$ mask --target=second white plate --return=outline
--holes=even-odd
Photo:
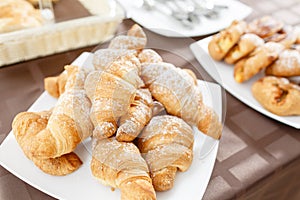
[[[209,37],[192,44],[190,47],[195,56],[202,66],[210,75],[213,78],[229,92],[237,98],[252,108],[271,118],[295,128],[300,129],[300,116],[284,116],[286,117],[276,115],[268,111],[261,106],[252,95],[251,88],[254,82],[264,75],[261,73],[257,75],[250,80],[242,84],[238,83],[234,80],[233,73],[234,69],[232,65],[229,65],[224,62],[214,61],[210,56],[208,52],[208,44],[212,37]]]

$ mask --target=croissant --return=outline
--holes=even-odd
[[[151,49],[144,49],[139,53],[138,57],[141,63],[158,63],[163,61],[161,57],[158,53]]]
[[[94,127],[89,117],[91,103],[87,96],[83,86],[84,81],[87,74],[84,69],[70,66],[70,70],[75,73],[67,79],[66,87],[66,91],[60,96],[56,105],[53,110],[52,114],[45,129],[41,130],[33,140],[29,146],[32,156],[40,158],[55,158],[67,153],[69,153],[73,151],[79,143],[91,135]]]
[[[256,100],[265,108],[271,112],[275,114],[283,116],[296,115],[300,115],[300,88],[297,84],[290,83],[288,79],[275,77],[271,76],[267,76],[262,78],[253,84],[252,89],[252,93]]]
[[[48,77],[44,79],[44,87],[47,92],[52,96],[56,98],[58,98],[66,89],[75,87],[78,88],[83,88],[84,83],[86,75],[87,74],[94,69],[80,68],[77,66],[69,65],[64,66],[65,69],[60,75],[52,77]]]
[[[121,57],[130,54],[137,56],[138,51],[139,51],[145,47],[147,40],[146,36],[142,28],[136,24],[131,27],[127,33],[127,35],[122,35],[118,36],[111,41],[107,49],[102,49],[98,50],[94,53],[93,64],[96,70],[104,70],[109,66],[115,61],[119,59]]]
[[[264,40],[254,34],[249,33],[247,34],[242,35],[239,41],[236,46],[233,47],[225,57],[225,62],[229,64],[232,64],[236,62],[240,59],[246,56],[250,53],[256,48],[264,44]]]
[[[44,89],[52,96],[56,98],[58,98],[65,90],[65,86],[67,79],[67,73],[61,73],[60,75],[52,77],[48,77],[44,79]]]
[[[127,35],[120,35],[111,40],[108,49],[101,49],[96,51],[93,60],[93,64],[96,70],[102,70],[117,76],[130,83],[136,87],[136,88],[140,88],[144,85],[143,81],[139,78],[140,72],[140,63],[136,55],[145,47],[147,40],[146,36],[142,28],[136,24],[128,30]]]
[[[130,54],[138,55],[136,54],[138,53],[134,50],[122,49],[110,49],[106,48],[108,49],[100,49],[94,52],[93,63],[95,69],[98,70],[104,70],[115,61],[119,59],[120,59],[120,57]]]
[[[251,78],[259,72],[264,69],[271,64],[278,58],[279,54],[283,51],[285,47],[282,44],[273,42],[269,42],[267,43],[266,43],[262,46],[258,48],[253,52],[251,54],[237,62],[234,67],[234,79],[239,83],[249,80]]]
[[[23,112],[18,114],[14,119],[12,125],[13,132],[15,137],[17,141],[24,153],[29,159],[33,161],[36,166],[46,173],[59,176],[64,175],[71,173],[80,167],[82,163],[80,159],[76,154],[72,152],[61,156],[56,158],[38,159],[40,158],[35,157],[29,152],[27,147],[31,142],[37,135],[41,131],[45,129],[48,123],[48,120],[51,112],[46,111],[44,112],[35,113],[31,112]]]
[[[119,142],[113,138],[108,138],[110,139],[94,140],[93,154],[91,164],[91,169],[92,173],[99,181],[105,185],[108,185],[114,188],[119,188],[121,191],[121,199],[125,200],[151,200],[156,199],[156,195],[154,189],[152,185],[152,181],[148,173],[149,171],[148,167],[145,161],[142,157],[137,147],[133,143]]]
[[[103,66],[98,70],[102,70],[106,72],[114,75],[117,76],[131,84],[136,88],[140,88],[140,87],[144,86],[144,84],[139,75],[141,70],[141,65],[138,59],[135,55],[135,53],[129,53],[129,52],[125,54],[121,56],[121,54],[119,57],[109,64],[105,66]]]
[[[300,52],[296,50],[288,49],[286,49],[280,54],[278,60],[268,67],[267,67],[265,71],[266,75],[282,76],[286,77],[295,76],[300,76]]]
[[[164,105],[168,113],[180,117],[184,120],[192,125],[196,125],[202,132],[216,139],[219,139],[221,135],[221,131],[222,127],[217,115],[212,109],[206,106],[203,102],[201,93],[197,87],[195,80],[195,75],[191,76],[191,73],[176,67],[169,63],[162,62],[160,63],[146,63],[142,65],[142,78],[149,89],[153,97]]]
[[[227,28],[219,33],[213,36],[211,41],[210,41],[208,45],[208,49],[209,53],[213,59],[218,60],[222,60],[232,47],[237,43],[244,32],[245,32],[246,28],[246,23],[243,21],[233,21],[231,25]]]
[[[94,71],[89,74],[85,82],[85,89],[88,96],[92,103],[91,112],[90,116],[95,128],[93,132],[93,136],[97,138],[106,138],[111,136],[115,133],[117,125],[117,120],[122,116],[127,113],[131,104],[134,100],[136,89],[133,85],[114,75],[103,71]]]
[[[156,116],[152,118],[150,122],[143,131],[138,142],[138,146],[148,165],[155,190],[160,191],[170,190],[173,187],[177,170],[183,171],[187,171],[192,162],[193,158],[193,146],[194,138],[192,128],[181,119],[174,116],[164,115],[162,116]]]
[[[143,30],[139,25],[135,24],[128,30],[127,35],[120,35],[113,38],[108,47],[110,49],[128,49],[140,51],[141,50],[144,48],[147,42],[147,39],[145,34]]]
[[[116,79],[117,85],[123,85],[123,80],[132,85],[125,84],[123,88],[124,94],[120,93],[120,96],[116,95],[111,97],[111,102],[118,102],[119,107],[114,110],[113,105],[105,108],[105,115],[100,113],[101,108],[98,106],[92,106],[92,113],[91,117],[96,127],[94,132],[94,136],[102,138],[103,137],[109,137],[115,133],[117,125],[116,122],[122,116],[124,116],[120,120],[120,124],[122,127],[117,135],[118,140],[123,141],[123,140],[128,141],[133,140],[148,121],[151,116],[151,108],[152,100],[150,95],[151,103],[148,99],[150,98],[143,92],[137,92],[138,89],[144,86],[144,84],[140,77],[141,69],[141,65],[139,59],[136,57],[141,50],[145,45],[140,46],[140,43],[135,41],[142,41],[146,42],[146,36],[142,29],[138,25],[134,25],[128,32],[126,37],[122,35],[122,41],[117,40],[121,38],[121,36],[114,38],[111,42],[108,48],[96,51],[93,59],[93,63],[96,70],[100,70],[117,77],[121,78],[121,80]],[[86,83],[86,89],[93,103],[103,104],[99,102],[105,101],[102,96],[107,96],[106,91],[98,93],[96,98],[92,95],[99,89],[104,91],[106,89],[101,86],[96,90],[96,86],[99,85],[100,76],[108,77],[109,75],[96,72],[90,75]],[[111,93],[118,93],[117,88],[111,88]],[[120,41],[123,45],[118,45]],[[102,82],[106,79],[104,78]]]
[[[136,93],[134,101],[125,115],[121,116],[120,121],[120,125],[117,131],[116,138],[119,141],[127,141],[125,142],[133,141],[138,135],[144,127],[149,121],[152,116],[152,112],[153,102],[151,94],[149,90],[147,89],[139,89]]]

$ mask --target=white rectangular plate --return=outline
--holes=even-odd
[[[120,199],[120,194],[119,190],[111,191],[110,188],[99,183],[92,175],[90,170],[91,152],[91,140],[87,139],[83,143],[79,145],[75,151],[82,160],[83,164],[78,170],[73,173],[66,176],[58,177],[46,174],[39,170],[30,160],[26,158],[16,141],[11,131],[0,147],[0,162],[3,167],[24,181],[36,188],[58,199],[73,200],[80,200],[84,199],[95,200],[103,199],[110,200],[115,200]],[[158,192],[156,197],[160,200],[189,199],[201,199],[205,191],[211,175],[215,161],[218,148],[219,142],[204,135],[194,128],[195,133],[194,158],[193,162],[189,170],[184,173],[177,173],[174,188],[166,192]],[[215,110],[221,118],[222,113],[222,104],[221,89],[219,85],[202,81],[198,81],[204,98],[204,102],[209,106],[214,106]],[[38,111],[47,110],[54,106],[57,100],[48,95],[45,91],[35,102],[28,111]],[[71,64],[87,67],[91,67],[93,54],[89,53],[83,53]]]
[[[213,60],[210,56],[208,52],[208,44],[212,37],[209,37],[192,44],[190,47],[195,56],[202,66],[210,75],[213,78],[229,92],[241,101],[249,106],[254,109],[271,118],[295,128],[300,129],[300,116],[284,116],[286,117],[276,115],[268,111],[261,106],[252,95],[251,88],[254,82],[260,78],[264,76],[263,73],[258,74],[247,82],[240,84],[235,81],[233,75],[233,69],[234,71],[233,65],[226,64],[225,62],[221,62]]]

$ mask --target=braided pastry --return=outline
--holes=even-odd
[[[233,21],[231,25],[227,28],[219,33],[213,36],[211,41],[210,41],[208,45],[208,49],[209,53],[213,59],[218,60],[222,60],[232,47],[237,43],[244,32],[245,32],[246,28],[246,23],[243,21]]]

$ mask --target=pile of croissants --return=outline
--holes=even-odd
[[[172,188],[177,170],[186,171],[192,163],[194,136],[191,126],[196,126],[201,131],[211,137],[217,139],[221,136],[222,126],[215,111],[203,103],[201,92],[197,86],[197,81],[192,71],[176,67],[172,64],[164,62],[158,53],[151,49],[144,49],[147,41],[145,33],[139,25],[133,25],[126,35],[119,35],[112,39],[107,49],[96,50],[93,57],[93,68],[72,66],[72,65],[65,66],[65,71],[56,77],[49,77],[45,79],[45,88],[48,93],[58,99],[54,108],[48,111],[36,112],[22,112],[15,117],[12,126],[14,135],[25,155],[38,167],[44,172],[54,175],[66,175],[79,168],[82,163],[79,157],[73,152],[78,144],[87,138],[92,136],[92,159],[90,165],[92,173],[102,184],[121,189],[121,199],[156,199],[156,191],[164,191]],[[163,107],[167,114],[159,114]]]
[[[233,21],[230,26],[213,36],[208,46],[208,51],[212,58],[218,61],[223,60],[229,64],[234,64],[234,78],[236,82],[241,83],[245,82],[264,70],[265,76],[257,81],[252,86],[252,93],[255,99],[266,109],[275,114],[283,116],[294,115],[300,115],[300,88],[298,84],[291,81],[287,78],[300,76],[300,32],[299,28],[285,25],[280,21],[268,16],[264,16],[247,23],[244,21]]]

